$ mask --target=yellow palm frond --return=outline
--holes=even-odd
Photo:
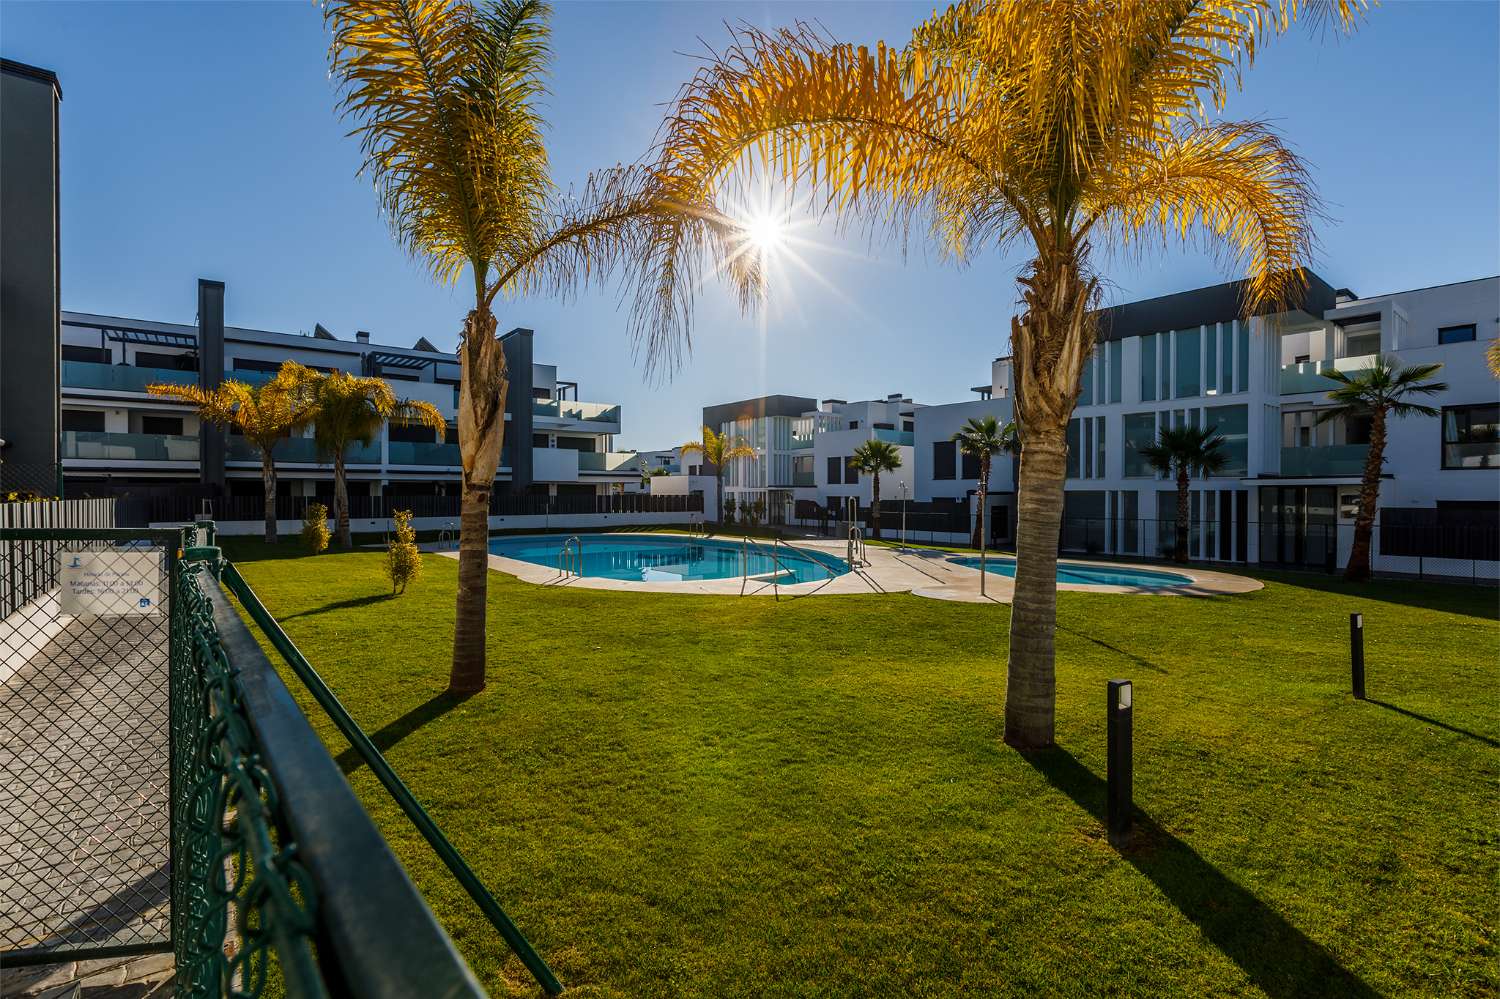
[[[210,389],[173,383],[155,383],[147,385],[147,392],[153,396],[174,398],[193,404],[201,420],[226,429],[235,428],[262,451],[273,447],[281,439],[309,424],[315,415],[316,405],[310,387],[318,377],[317,373],[295,362],[286,361],[270,380],[256,386],[233,380],[225,381]]]

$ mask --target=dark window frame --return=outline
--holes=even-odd
[[[933,479],[939,481],[955,481],[958,467],[955,442],[948,440],[933,441]]]
[[[1472,419],[1457,440],[1449,440],[1447,434],[1449,412],[1460,412],[1466,415],[1476,410],[1495,410],[1495,423],[1500,424],[1500,403],[1488,402],[1483,403],[1447,406],[1443,407],[1439,419],[1440,447],[1440,470],[1471,471],[1484,471],[1493,472],[1500,466],[1500,462],[1475,465],[1448,464],[1449,447],[1472,443],[1485,443],[1482,441],[1473,441],[1466,439],[1472,425]],[[1497,453],[1500,453],[1500,443],[1497,443]]]
[[[1439,345],[1445,345],[1455,343],[1474,342],[1477,338],[1477,323],[1468,323],[1439,327],[1437,331],[1437,341]],[[1459,337],[1450,337],[1446,335],[1457,331],[1466,331],[1468,335]]]

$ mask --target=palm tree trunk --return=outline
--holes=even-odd
[[[872,507],[871,511],[872,521],[872,537],[877,540],[881,537],[880,532],[880,478],[878,471],[873,474],[872,485]]]
[[[1190,523],[1189,477],[1185,468],[1180,468],[1177,477],[1177,509],[1176,540],[1174,558],[1179,563],[1186,564],[1189,560],[1188,552]]]
[[[264,495],[265,544],[277,544],[276,493],[276,475],[272,447],[263,447],[261,452],[262,456],[262,471]]]
[[[721,465],[715,464],[716,492],[716,522],[719,532],[723,531],[724,517],[724,508],[723,473]]]
[[[334,452],[334,499],[336,526],[340,546],[347,549],[353,547],[348,512],[348,500],[345,463],[343,449]]]
[[[1373,413],[1369,448],[1362,478],[1359,503],[1355,524],[1353,543],[1344,575],[1346,582],[1368,581],[1371,575],[1371,543],[1377,508],[1386,434],[1386,414],[1384,409],[1376,408]]]
[[[1040,748],[1053,743],[1055,702],[1054,640],[1056,609],[1056,570],[1066,466],[1066,421],[1060,426],[1028,427],[1022,458],[1018,497],[1018,519],[1016,543],[1017,568],[1012,605],[1005,713],[1005,742],[1020,748]]]
[[[453,662],[449,690],[457,692],[475,692],[483,689],[486,682],[486,612],[488,560],[488,520],[491,490],[483,487],[465,484],[461,508],[457,609]]]

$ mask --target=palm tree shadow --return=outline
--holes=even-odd
[[[298,618],[366,606],[392,599],[393,594],[381,593],[342,600],[281,617],[278,621],[283,622]]]
[[[1065,627],[1059,624],[1057,630],[1079,637],[1121,656],[1146,669],[1159,674],[1169,674],[1169,671],[1157,664],[1121,648],[1078,630]]]
[[[1371,698],[1366,698],[1367,703],[1375,705],[1438,728],[1482,742],[1494,748],[1500,748],[1500,741],[1480,734],[1383,701]]]
[[[430,722],[436,720],[474,696],[468,692],[445,691],[436,695],[387,724],[369,736],[376,748],[383,754],[413,732]],[[346,777],[363,765],[363,760],[355,748],[351,746],[340,753],[335,762]]]
[[[1305,935],[1283,917],[1201,857],[1192,847],[1166,830],[1137,808],[1131,840],[1119,854],[1154,885],[1227,957],[1231,959],[1255,985],[1273,999],[1344,996],[1373,999],[1379,994],[1341,964],[1322,946]],[[1106,783],[1062,748],[1020,754],[1042,777],[1103,824],[1105,817]]]

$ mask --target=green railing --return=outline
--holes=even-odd
[[[388,464],[394,465],[461,466],[461,456],[458,445],[454,443],[391,441],[388,444]]]
[[[580,422],[597,422],[615,424],[620,423],[620,406],[616,404],[606,404],[574,401],[570,400],[533,400],[533,415]]]
[[[900,446],[914,446],[914,432],[908,431],[900,431],[884,428],[874,428],[874,435],[875,439]]]
[[[197,384],[199,380],[198,372],[188,370],[164,369],[81,361],[62,361],[61,384],[65,387],[112,390],[144,393],[149,383]]]
[[[315,440],[308,437],[296,437],[278,441],[273,452],[276,463],[296,463],[331,464],[330,460],[319,452]],[[260,451],[244,437],[231,435],[228,439],[227,459],[235,461],[252,461],[258,464],[261,460]],[[351,445],[346,452],[346,462],[350,464],[381,464],[380,444],[374,443],[369,446]]]
[[[1368,445],[1362,444],[1301,447],[1283,447],[1280,452],[1281,464],[1281,475],[1291,477],[1332,476],[1358,476],[1362,474],[1368,455]]]
[[[135,433],[81,431],[64,431],[61,436],[61,454],[62,458],[103,460],[197,461],[199,457],[199,438],[195,436]]]

